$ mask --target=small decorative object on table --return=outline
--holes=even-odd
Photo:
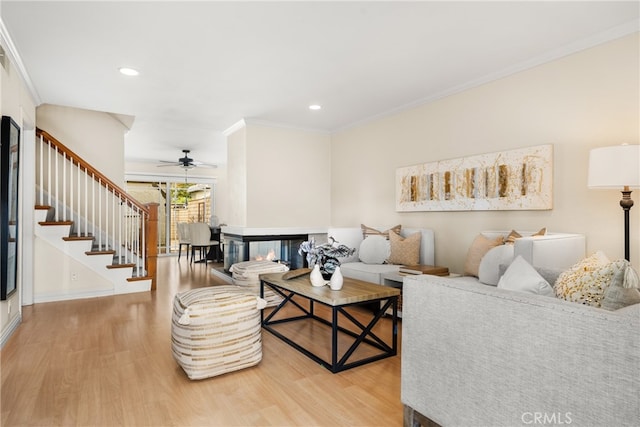
[[[320,271],[325,279],[329,280],[331,276],[340,264],[339,258],[350,256],[355,253],[355,248],[350,248],[337,242],[333,237],[329,237],[328,242],[317,246],[314,238],[304,242],[299,246],[298,253],[301,255],[306,254],[306,259],[309,267],[319,265]]]
[[[335,270],[330,279],[329,285],[332,290],[338,290],[342,289],[343,283],[343,277],[339,266],[338,265],[335,269]]]
[[[310,279],[312,286],[319,287],[324,286],[326,283],[324,279],[320,270],[319,264],[315,264],[310,274]]]

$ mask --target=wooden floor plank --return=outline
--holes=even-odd
[[[171,312],[175,293],[198,287],[225,284],[209,272],[214,264],[189,264],[185,258],[165,257],[158,259],[158,286],[157,291],[89,299],[47,303],[23,307],[23,322],[1,351],[1,426],[37,425],[42,426],[82,425],[90,426],[401,426],[403,409],[400,400],[400,356],[388,358],[336,374],[331,373],[268,332],[263,331],[263,359],[257,366],[205,380],[190,381],[173,359],[171,352]],[[293,333],[297,328],[310,346],[326,346],[326,336],[320,333],[314,337],[314,328],[307,325],[287,325]],[[391,320],[383,318],[377,330],[383,336]]]

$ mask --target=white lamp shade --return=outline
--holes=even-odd
[[[640,145],[619,145],[599,148],[590,150],[588,181],[588,187],[595,189],[621,189],[626,186],[633,188],[640,188]]]

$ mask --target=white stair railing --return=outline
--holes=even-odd
[[[132,198],[110,180],[46,132],[38,129],[37,133],[38,139],[36,149],[36,177],[37,189],[36,202],[40,205],[54,207],[55,213],[54,222],[73,221],[72,237],[93,237],[94,241],[93,251],[114,251],[118,264],[132,264],[136,269],[138,276],[155,276],[155,261],[152,272],[147,270],[147,223],[149,219],[149,209]]]

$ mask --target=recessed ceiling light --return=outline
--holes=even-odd
[[[127,76],[138,76],[140,72],[132,68],[122,67],[120,68],[119,69],[120,73]]]
[[[321,105],[315,104],[311,105],[309,107],[310,110],[320,110],[322,108]]]

